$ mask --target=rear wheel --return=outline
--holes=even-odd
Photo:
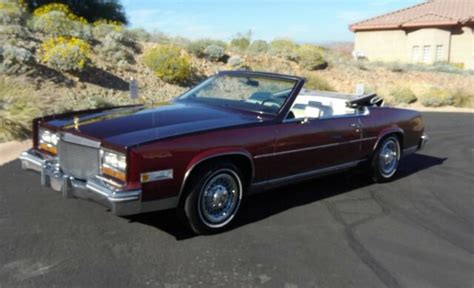
[[[239,169],[231,163],[217,163],[203,166],[194,174],[186,190],[186,197],[184,201],[182,209],[187,221],[194,232],[201,234],[217,233],[227,228],[237,213],[242,199],[243,191],[242,175]]]
[[[372,179],[376,182],[386,182],[391,180],[396,173],[399,165],[401,153],[400,143],[398,137],[394,136],[389,136],[381,141],[373,155],[371,165],[371,175]]]

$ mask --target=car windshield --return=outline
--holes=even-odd
[[[209,79],[181,96],[178,100],[189,100],[209,103],[209,104],[236,108],[251,111],[276,114],[284,104],[296,84],[295,80],[257,76],[252,77],[236,75],[218,75]]]

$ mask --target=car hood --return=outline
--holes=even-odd
[[[254,114],[247,114],[236,110],[220,108],[196,103],[195,102],[173,102],[154,108],[147,108],[140,106],[111,109],[94,113],[76,116],[79,121],[77,129],[72,117],[55,119],[47,122],[52,126],[56,126],[62,130],[124,147],[128,147],[170,137],[216,129],[261,122],[262,118]]]

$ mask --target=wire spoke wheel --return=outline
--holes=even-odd
[[[200,191],[198,212],[201,219],[207,226],[214,228],[222,227],[232,220],[240,204],[242,193],[242,185],[238,176],[235,172],[229,169],[221,169],[212,174],[205,183]]]
[[[393,139],[390,139],[384,143],[379,152],[378,158],[379,162],[379,168],[380,172],[384,177],[389,178],[393,176],[397,170],[398,164],[400,157],[400,147],[397,141]]]

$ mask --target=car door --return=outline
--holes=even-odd
[[[272,156],[272,165],[273,169],[269,173],[272,178],[276,178],[308,172],[335,166],[358,160],[360,156],[360,143],[361,131],[360,122],[357,116],[347,117],[321,119],[309,119],[293,121],[286,121],[280,124],[276,125],[275,130],[276,138],[274,146],[274,152]]]

